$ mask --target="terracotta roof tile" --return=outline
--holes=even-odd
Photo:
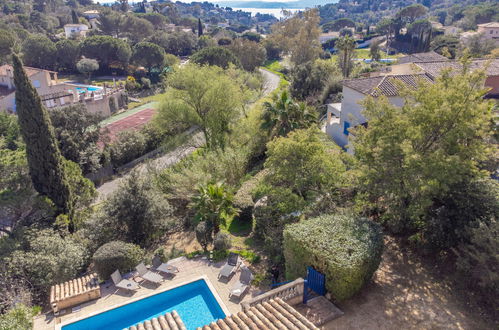
[[[418,62],[439,61],[447,61],[449,60],[445,57],[433,51],[429,51],[431,52],[420,53],[416,53],[412,54],[399,58],[397,62],[400,64]]]
[[[252,329],[255,330],[267,330],[290,329],[314,330],[318,328],[297,311],[280,298],[276,298],[266,302],[260,303],[244,311],[234,314],[205,326],[197,328],[197,330],[217,330],[221,329],[240,330]]]
[[[449,68],[453,71],[457,72],[462,69],[462,64],[457,61],[435,61],[431,62],[418,62],[414,63],[427,73],[434,79],[439,76],[444,69]],[[470,70],[485,69],[486,75],[489,76],[495,76],[499,75],[499,59],[475,59],[470,64]]]
[[[178,314],[175,310],[170,313],[165,314],[153,319],[145,321],[139,324],[128,328],[128,330],[144,330],[148,329],[161,330],[186,330],[186,327]]]
[[[397,81],[411,87],[416,87],[420,81],[424,81],[431,82],[430,77],[424,73],[420,74],[402,75],[393,75],[381,76],[348,80],[344,81],[343,85],[353,89],[364,94],[378,97],[382,95],[390,97],[399,95],[399,87]]]

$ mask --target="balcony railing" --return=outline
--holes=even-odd
[[[248,301],[242,303],[243,310],[248,310],[253,306],[260,303],[268,301],[275,298],[280,298],[285,301],[293,305],[300,301],[303,296],[304,286],[304,278],[299,278],[287,284],[286,284],[255,297]],[[296,301],[298,302],[291,303],[290,300]]]

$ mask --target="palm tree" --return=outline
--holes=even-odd
[[[291,131],[295,129],[306,128],[317,122],[317,118],[315,112],[303,102],[296,102],[291,98],[286,90],[279,95],[275,97],[272,103],[268,102],[264,102],[264,112],[262,117],[263,121],[261,127],[269,132],[270,137],[279,136],[286,136]]]
[[[342,70],[343,76],[346,78],[350,76],[351,71],[353,67],[353,63],[352,60],[354,53],[356,45],[355,39],[349,36],[342,37],[344,38],[339,38],[336,42],[335,46],[338,50],[338,61],[339,65]]]
[[[220,224],[225,225],[227,220],[238,214],[237,213],[237,209],[233,205],[233,195],[229,192],[224,184],[220,183],[213,184],[212,182],[208,184],[199,186],[197,195],[193,197],[193,207],[196,211],[196,218],[200,221],[206,221],[213,229],[213,233],[216,235],[220,230]]]

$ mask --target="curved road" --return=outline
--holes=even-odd
[[[136,169],[142,172],[145,172],[151,169],[159,170],[167,168],[177,163],[195,150],[204,143],[202,134],[199,132],[192,135],[189,141],[174,150],[154,159],[138,164],[132,169]],[[97,188],[98,194],[97,203],[102,201],[119,188],[120,181],[128,176],[128,174],[124,174],[124,175],[103,184]],[[263,92],[264,96],[268,95],[279,86],[280,76],[264,69],[259,69],[264,78],[263,87]]]

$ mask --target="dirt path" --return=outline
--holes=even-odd
[[[263,90],[264,88],[264,95],[268,95],[269,94],[276,89],[279,85],[280,79],[279,75],[273,73],[265,69],[260,68],[259,70],[262,75],[263,75],[264,79]]]
[[[361,291],[359,295],[338,306],[344,311],[345,315],[329,323],[325,329],[452,329],[491,329],[495,326],[486,323],[480,316],[478,312],[466,305],[453,289],[440,278],[436,278],[432,274],[433,270],[419,262],[419,257],[397,244],[393,238],[386,238],[386,248],[380,268],[375,275],[374,281]]]

